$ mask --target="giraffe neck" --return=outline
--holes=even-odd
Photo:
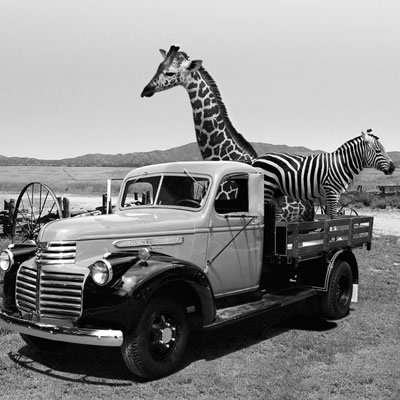
[[[192,74],[184,85],[189,95],[192,107],[197,142],[203,159],[206,160],[233,160],[245,162],[250,162],[258,156],[253,148],[233,126],[229,118],[218,88],[214,81],[204,68],[201,68],[193,74]]]

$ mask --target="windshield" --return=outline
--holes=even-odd
[[[178,206],[192,208],[199,208],[203,200],[206,196],[210,183],[208,178],[196,176],[182,175],[159,175],[155,176],[146,176],[134,179],[126,183],[122,197],[121,208],[140,206]]]

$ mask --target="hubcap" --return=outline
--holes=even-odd
[[[161,354],[159,355],[166,355],[172,348],[175,342],[176,342],[177,330],[172,320],[168,320],[165,315],[161,315],[159,319],[154,320],[152,327],[152,339],[151,343],[153,350]]]

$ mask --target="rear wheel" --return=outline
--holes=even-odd
[[[185,309],[182,303],[178,299],[163,296],[154,298],[145,308],[137,323],[130,333],[125,335],[123,344],[121,349],[123,358],[128,368],[136,375],[145,379],[155,379],[169,374],[178,368],[182,360],[187,342],[189,331],[189,326]]]
[[[335,262],[330,278],[327,293],[324,294],[321,299],[321,309],[324,317],[331,319],[339,319],[347,315],[349,311],[352,296],[353,282],[353,277],[350,265],[345,261],[340,260]]]

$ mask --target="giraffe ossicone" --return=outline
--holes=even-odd
[[[155,75],[145,87],[141,93],[141,97],[151,97],[156,93],[180,86],[185,87],[191,103],[197,143],[203,160],[227,160],[238,161],[252,164],[258,156],[254,148],[234,127],[230,120],[219,90],[214,80],[203,66],[202,60],[193,60],[177,46],[172,45],[168,52],[160,50],[163,60],[158,67]],[[290,221],[309,220],[314,217],[309,215],[310,206],[304,202],[292,202],[285,197],[283,206],[277,208],[276,217],[277,221]]]

